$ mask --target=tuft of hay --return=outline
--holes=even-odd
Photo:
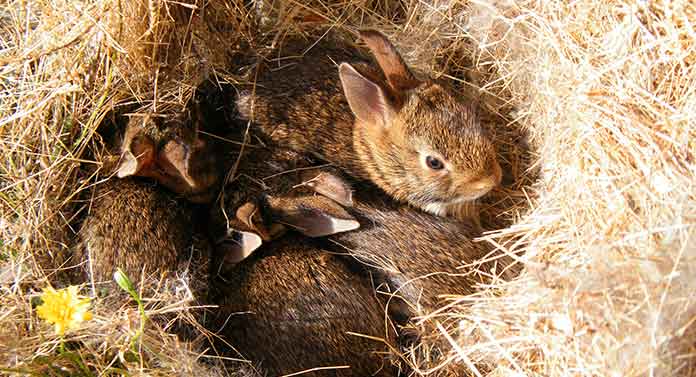
[[[484,225],[493,230],[480,239],[498,248],[489,258],[506,258],[522,271],[513,281],[494,279],[472,297],[452,297],[450,305],[419,320],[424,342],[402,355],[421,375],[693,375],[696,253],[696,158],[696,5],[689,1],[596,1],[460,0],[220,1],[9,1],[2,5],[0,67],[0,154],[0,372],[58,374],[58,370],[103,372],[124,369],[141,374],[227,375],[198,345],[209,333],[192,342],[183,342],[168,332],[171,315],[195,326],[195,316],[186,278],[173,286],[142,282],[148,320],[136,352],[130,347],[142,319],[133,303],[117,294],[94,298],[95,319],[67,337],[67,352],[59,352],[59,339],[34,314],[32,298],[46,285],[63,286],[68,280],[63,271],[94,187],[111,173],[104,168],[105,145],[96,129],[115,115],[143,111],[169,114],[184,106],[202,80],[241,82],[238,69],[266,47],[290,34],[307,33],[325,26],[350,32],[362,27],[376,27],[389,35],[412,65],[452,81],[464,94],[480,103],[482,119],[496,138],[505,173],[504,185],[484,202]],[[432,344],[450,344],[447,355],[428,352]]]
[[[488,366],[495,375],[694,375],[693,326],[696,311],[694,271],[696,259],[695,202],[696,70],[696,6],[691,2],[617,2],[610,6],[598,1],[548,2],[499,1],[494,4],[472,1],[467,29],[473,39],[479,64],[490,65],[500,78],[482,87],[510,100],[516,110],[516,120],[528,131],[542,172],[528,211],[509,227],[489,233],[484,239],[498,246],[503,253],[519,259],[526,269],[515,281],[497,283],[479,297],[463,298],[447,312],[461,320],[453,336],[457,357]]]

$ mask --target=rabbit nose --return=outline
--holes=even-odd
[[[486,192],[490,190],[499,184],[499,180],[494,176],[489,176],[491,177],[484,178],[471,184],[472,191],[482,192]]]
[[[479,192],[483,194],[489,191],[495,187],[500,185],[502,177],[502,172],[499,166],[496,163],[493,173],[481,179],[470,184],[470,190]]]

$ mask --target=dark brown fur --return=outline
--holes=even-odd
[[[384,280],[386,291],[396,293],[411,307],[407,312],[401,313],[399,317],[410,317],[425,314],[446,304],[441,295],[467,295],[475,292],[474,284],[484,281],[481,277],[471,273],[472,269],[463,269],[459,267],[477,262],[491,250],[482,243],[472,241],[479,234],[475,221],[471,219],[458,220],[439,217],[396,203],[379,190],[361,186],[353,194],[352,206],[346,208],[347,212],[360,222],[360,229],[328,236],[330,248],[339,253],[349,253],[380,273]],[[283,201],[277,198],[269,198],[270,206],[276,217],[292,224],[293,218],[284,216]],[[489,264],[478,266],[485,272],[494,266]],[[285,202],[293,202],[291,197]],[[307,172],[307,177],[311,174],[316,172]]]
[[[133,114],[122,131],[122,124],[104,124],[103,131],[113,156],[107,160],[108,172],[114,171],[121,179],[113,177],[97,185],[87,214],[79,232],[80,242],[74,256],[75,263],[81,263],[89,279],[95,282],[112,280],[115,269],[120,267],[135,281],[140,280],[142,272],[147,277],[158,277],[162,273],[185,273],[191,261],[191,271],[196,275],[188,281],[202,290],[207,289],[209,247],[207,237],[194,219],[197,211],[191,202],[209,201],[218,189],[217,184],[222,173],[217,153],[218,142],[207,133],[219,133],[224,124],[225,114],[221,109],[226,94],[211,83],[203,83],[185,109],[177,113],[169,109],[157,114],[151,111]]]
[[[472,273],[472,268],[460,268],[477,261],[491,251],[484,244],[473,242],[472,238],[478,235],[474,222],[441,218],[394,203],[382,193],[368,190],[357,190],[354,195],[354,207],[347,209],[361,224],[361,228],[355,231],[332,235],[330,238],[336,252],[348,252],[367,264],[381,271],[386,279],[386,291],[394,292],[410,306],[409,313],[402,313],[402,317],[416,316],[431,312],[447,303],[445,295],[467,295],[475,292],[474,284],[483,282],[482,277]],[[481,269],[486,270],[485,264]]]
[[[438,215],[456,215],[459,207],[484,194],[500,182],[501,173],[492,143],[484,133],[471,106],[450,89],[435,81],[426,78],[416,84],[407,67],[391,67],[404,62],[389,42],[381,39],[369,43],[388,78],[374,66],[366,63],[360,50],[335,40],[321,42],[305,53],[310,42],[289,41],[275,53],[282,57],[297,57],[258,65],[257,85],[240,96],[237,107],[244,118],[253,120],[266,135],[278,143],[300,151],[314,154],[342,168],[355,177],[372,181],[392,197]],[[379,127],[356,119],[346,99],[336,63],[349,62],[365,77],[382,88],[389,108],[388,127]],[[424,155],[433,155],[447,162],[447,171],[433,171],[424,166]],[[373,32],[362,38],[376,38]]]
[[[222,283],[220,300],[215,302],[221,307],[217,311],[218,323],[224,323],[221,334],[244,357],[252,361],[257,368],[271,376],[283,375],[313,368],[349,365],[349,369],[336,369],[306,374],[313,376],[392,376],[396,374],[388,359],[388,346],[378,339],[386,339],[387,343],[393,344],[394,332],[387,321],[383,306],[375,296],[369,277],[349,258],[334,255],[312,244],[312,240],[290,234],[263,247],[226,276],[228,280]]]
[[[114,273],[118,268],[122,269],[143,297],[150,297],[156,292],[174,292],[184,288],[193,295],[191,306],[205,305],[210,287],[210,259],[212,249],[207,237],[195,221],[197,211],[192,204],[172,194],[166,189],[152,182],[137,178],[112,178],[97,187],[92,204],[79,232],[79,241],[73,256],[75,263],[80,263],[80,282],[85,281],[92,283],[100,291],[102,287],[107,288],[116,300],[118,306],[129,296],[114,283]],[[181,316],[176,312],[161,313],[150,318],[186,340],[196,340],[200,335],[197,326],[206,322],[203,309],[192,308],[187,310],[187,315]],[[114,301],[109,297],[107,303]]]
[[[146,278],[159,278],[161,274],[184,273],[191,261],[191,269],[195,276],[191,278],[192,283],[206,285],[209,247],[206,238],[195,232],[194,207],[153,183],[132,178],[122,179],[113,178],[98,186],[89,212],[80,230],[80,243],[73,257],[79,263],[83,263],[82,268],[88,279],[96,282],[111,281],[116,268],[120,268],[134,281],[140,281],[143,272]]]
[[[421,323],[421,319],[452,303],[452,297],[474,294],[477,289],[476,285],[489,283],[494,271],[506,278],[510,277],[512,272],[503,272],[507,264],[493,261],[476,265],[492,250],[486,244],[473,242],[472,238],[478,234],[476,220],[462,221],[434,216],[394,202],[382,192],[362,187],[356,189],[353,195],[353,206],[347,209],[361,224],[359,229],[329,236],[324,247],[340,254],[348,254],[370,268],[380,298],[387,308],[390,318],[399,324],[399,343],[402,351],[409,355],[409,360],[419,366],[427,368],[437,365],[452,354],[452,347],[435,326],[436,322],[448,329],[458,327],[457,318],[439,316]]]
[[[394,332],[386,323],[384,308],[375,297],[371,281],[360,264],[349,258],[333,254],[316,246],[316,241],[292,232],[266,244],[233,268],[218,268],[217,293],[213,302],[221,306],[216,312],[216,321],[222,337],[244,357],[252,361],[257,369],[274,376],[311,368],[347,365],[351,368],[311,373],[307,375],[355,376],[396,375],[386,359],[388,347],[382,342],[347,333],[351,332],[384,339],[393,345]],[[311,161],[294,152],[285,149],[249,149],[249,156],[244,156],[237,173],[224,197],[224,204],[213,213],[212,222],[216,238],[225,237],[227,227],[243,231],[255,231],[236,218],[237,208],[249,200],[258,204],[262,193],[295,197],[306,190],[294,187],[300,180],[301,173],[313,165]],[[268,216],[270,212],[263,212],[261,216]]]

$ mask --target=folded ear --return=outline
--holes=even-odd
[[[116,170],[117,177],[122,178],[137,175],[142,175],[146,171],[155,163],[155,154],[156,154],[154,142],[147,136],[138,134],[138,129],[130,128],[126,133],[121,149],[121,157]]]
[[[417,87],[421,83],[415,77],[408,67],[405,62],[392,43],[380,32],[373,30],[362,30],[360,34],[361,39],[365,42],[372,53],[383,72],[390,86],[397,92],[403,92]]]
[[[220,239],[216,243],[216,247],[219,253],[221,254],[224,264],[235,264],[240,262],[249,256],[262,245],[263,241],[258,235],[252,232],[241,231],[234,229],[228,229],[226,236]]]
[[[353,207],[352,192],[352,188],[349,183],[339,176],[329,172],[321,172],[313,176],[314,172],[308,170],[308,174],[304,174],[303,177],[305,180],[302,185],[309,187],[319,194],[327,197],[346,207]]]
[[[327,197],[319,196],[303,196],[305,197],[287,198],[282,199],[269,197],[268,202],[274,215],[280,222],[293,228],[305,235],[311,237],[321,237],[329,235],[358,229],[360,225],[358,221],[348,213],[337,203]]]
[[[195,189],[197,186],[197,182],[190,176],[190,162],[192,154],[193,145],[187,145],[187,143],[175,140],[171,140],[165,144],[159,155],[160,164],[166,173],[171,176],[181,178],[191,189]]]
[[[259,206],[251,202],[247,202],[238,208],[235,215],[236,219],[245,227],[254,231],[265,241],[269,241],[280,236],[286,231],[285,227],[281,224],[267,222],[260,210]]]
[[[347,63],[342,63],[339,67],[339,75],[345,95],[351,110],[358,119],[367,124],[386,127],[394,111],[388,100],[387,94],[380,86],[368,79],[357,71],[354,67]]]
[[[254,229],[256,226],[255,222],[258,218],[258,207],[254,203],[248,202],[238,208],[235,214],[236,219],[250,229]]]

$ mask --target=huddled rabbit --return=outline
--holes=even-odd
[[[202,203],[211,200],[218,189],[217,185],[222,174],[216,140],[207,134],[223,126],[223,115],[217,114],[218,104],[213,101],[200,99],[209,89],[201,87],[185,110],[165,117],[149,112],[132,117],[121,132],[116,131],[110,138],[117,141],[110,148],[118,150],[119,158],[112,169],[116,175],[97,185],[87,214],[79,231],[79,241],[74,254],[74,260],[82,265],[88,279],[96,282],[112,280],[114,271],[120,267],[132,279],[138,280],[143,272],[147,276],[162,272],[179,272],[191,262],[194,271],[201,271],[192,282],[197,283],[205,280],[210,250],[207,237],[196,219],[200,211],[195,203]]]
[[[353,230],[359,225],[338,203],[327,197],[315,195],[297,182],[302,172],[312,168],[312,162],[298,153],[278,148],[271,149],[258,147],[250,150],[238,166],[235,179],[228,185],[230,193],[222,206],[214,211],[211,228],[216,230],[216,247],[221,265],[212,302],[220,306],[215,312],[218,333],[235,351],[232,356],[248,358],[261,374],[280,375],[316,368],[326,368],[325,373],[342,376],[395,375],[395,370],[386,356],[394,343],[395,331],[389,322],[382,303],[377,299],[368,271],[361,264],[352,258],[335,254],[320,246],[315,237]],[[269,193],[291,199],[292,205],[283,206],[285,217],[293,219],[295,231],[288,229],[271,214],[271,209],[263,207]]]
[[[372,181],[392,197],[439,216],[469,216],[471,202],[485,194],[501,182],[501,171],[492,142],[480,125],[473,106],[445,84],[424,76],[420,78],[411,71],[390,41],[380,32],[368,30],[359,33],[378,65],[367,63],[361,50],[337,40],[324,39],[305,52],[308,44],[291,40],[273,54],[280,56],[302,56],[296,59],[283,59],[281,68],[262,63],[253,70],[254,87],[243,92],[237,101],[237,107],[243,119],[252,120],[260,131],[278,144],[303,152],[309,152],[339,167],[356,178]]]
[[[289,352],[310,347],[304,340],[318,336],[324,339],[335,339],[347,331],[352,333],[361,328],[373,337],[381,339],[393,350],[397,348],[399,335],[391,320],[406,327],[412,319],[432,312],[447,303],[445,295],[465,295],[474,292],[474,285],[485,279],[459,267],[478,261],[489,250],[471,240],[477,232],[473,222],[438,217],[396,202],[379,190],[361,182],[353,182],[336,171],[322,166],[313,168],[296,153],[276,147],[270,150],[255,150],[246,164],[240,164],[239,179],[233,194],[237,200],[228,203],[227,229],[222,238],[228,246],[226,254],[236,249],[246,249],[233,262],[247,258],[225,275],[221,297],[225,338],[245,356],[256,362],[265,363],[271,370],[284,373],[319,366],[321,361],[341,356],[347,365],[361,365],[367,355],[363,348],[348,344],[322,343],[320,353]],[[334,313],[336,305],[356,309],[351,316],[359,322],[337,322],[327,314],[318,322],[334,330],[324,333],[304,322],[308,317],[317,320],[317,312]],[[357,309],[367,297],[378,300],[371,312]],[[279,224],[297,232],[280,237],[281,232],[265,231]],[[369,319],[381,318],[380,327],[364,328]],[[327,218],[330,224],[351,224],[345,227],[324,231]],[[493,262],[479,267],[485,276],[496,267]],[[286,328],[306,336],[285,337]],[[302,238],[298,235],[327,236],[327,240]],[[360,350],[348,358],[342,349]],[[292,326],[286,323],[289,312],[294,312]],[[327,306],[321,309],[311,308],[306,302]],[[307,193],[307,189],[320,193],[328,193],[328,197]],[[383,367],[372,360],[372,368]],[[353,266],[346,270],[341,265]],[[404,339],[411,334],[401,334]]]

